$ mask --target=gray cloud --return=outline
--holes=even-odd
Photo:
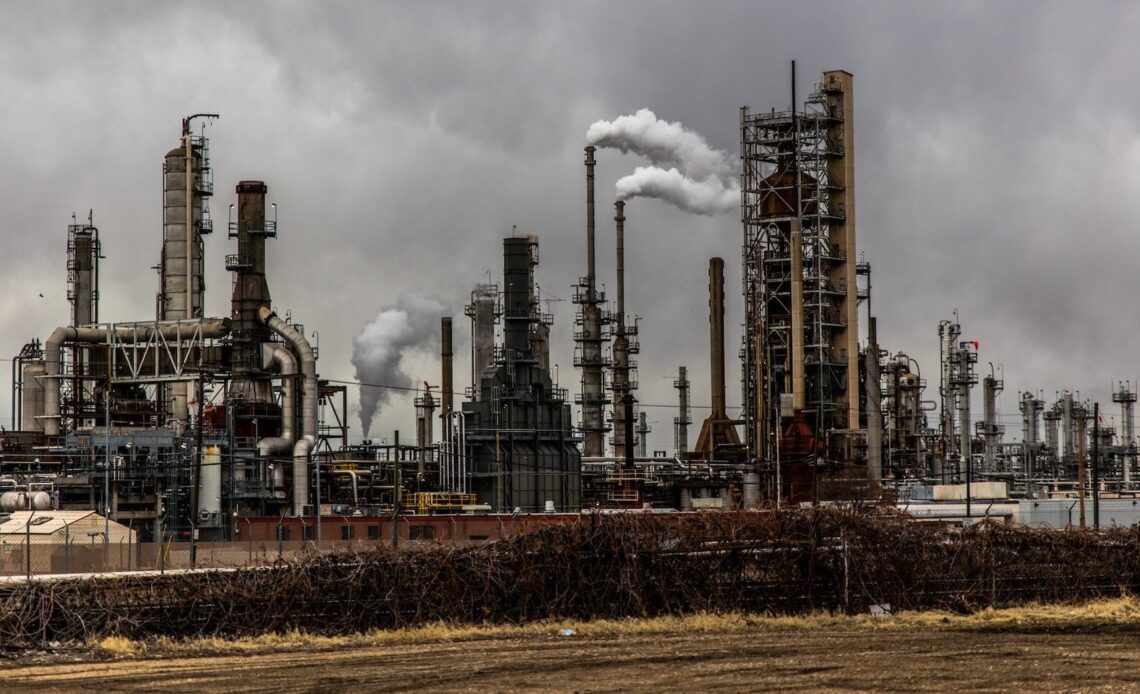
[[[103,319],[132,320],[152,316],[161,231],[160,160],[177,141],[180,117],[203,109],[223,114],[210,129],[216,175],[215,218],[224,219],[237,180],[263,178],[280,210],[280,234],[268,251],[274,301],[321,335],[321,376],[352,379],[352,339],[378,311],[408,292],[464,301],[472,284],[501,274],[500,240],[514,225],[542,239],[541,285],[561,299],[584,270],[583,132],[591,122],[648,107],[703,134],[714,149],[737,151],[739,106],[787,108],[789,59],[799,58],[801,99],[824,68],[845,68],[856,74],[856,149],[860,248],[874,268],[874,306],[884,347],[911,352],[935,387],[938,321],[959,308],[965,335],[982,343],[982,360],[1005,364],[1004,414],[1015,414],[1016,390],[1070,387],[1106,402],[1109,382],[1137,376],[1132,356],[1140,331],[1128,312],[1140,286],[1133,260],[1139,256],[1140,93],[1128,87],[1138,66],[1132,39],[1140,31],[1140,8],[1127,3],[666,3],[243,3],[74,3],[7,7],[0,31],[0,113],[6,128],[0,143],[0,320],[3,357],[66,320],[64,248],[70,214],[93,208],[104,239]],[[727,259],[730,356],[739,338],[740,223],[731,216],[694,218],[655,200],[638,200],[627,207],[627,304],[642,316],[641,399],[648,404],[673,403],[672,374],[680,363],[690,367],[696,403],[707,402],[706,259],[715,254]],[[617,180],[641,163],[635,156],[599,152],[599,272],[612,278],[612,191]],[[207,240],[209,313],[228,313],[227,240],[220,234]],[[556,302],[553,355],[563,385],[572,385],[572,305]],[[380,416],[374,430],[412,429],[410,399],[396,397]],[[670,448],[672,410],[652,408],[651,447]],[[438,381],[438,365],[425,359],[414,379]],[[8,421],[8,397],[1,397],[0,420]]]

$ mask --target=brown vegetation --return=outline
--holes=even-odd
[[[29,648],[48,642],[93,642],[113,635],[138,640],[252,636],[300,631],[320,635],[343,635],[445,622],[463,624],[518,624],[546,620],[589,620],[708,613],[799,615],[815,612],[864,613],[874,604],[890,604],[894,610],[942,610],[963,614],[993,607],[1117,597],[1134,592],[1140,582],[1140,533],[1132,529],[1106,532],[1033,530],[986,523],[963,531],[922,524],[892,511],[829,508],[738,513],[587,516],[577,523],[546,526],[491,545],[461,548],[428,545],[396,552],[382,547],[356,553],[324,555],[265,569],[0,584],[0,642],[11,648]]]

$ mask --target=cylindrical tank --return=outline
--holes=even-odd
[[[204,455],[201,461],[199,477],[199,494],[198,498],[199,516],[199,525],[213,526],[219,522],[221,517],[221,488],[222,468],[221,449],[217,446],[207,446],[204,451]]]
[[[742,501],[744,508],[755,508],[759,506],[760,500],[760,475],[755,472],[744,473],[742,491]]]
[[[690,489],[686,487],[681,487],[680,492],[680,502],[679,506],[681,511],[689,511],[693,510],[692,497]]]
[[[43,361],[33,361],[25,363],[23,368],[22,413],[21,428],[25,431],[43,431],[43,422],[36,418],[44,416],[45,402],[45,386],[44,381],[41,377],[47,372]]]

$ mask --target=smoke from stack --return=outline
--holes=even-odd
[[[660,199],[688,212],[710,216],[734,211],[739,207],[740,189],[736,171],[727,153],[710,147],[701,135],[686,129],[681,123],[659,120],[650,109],[641,109],[633,115],[622,116],[612,121],[601,120],[592,124],[587,131],[587,141],[593,145],[639,155],[648,159],[655,165],[637,167],[634,173],[621,178],[616,185],[618,198],[623,200],[635,197],[648,197]]]
[[[360,388],[359,413],[363,437],[368,438],[371,425],[381,407],[388,402],[395,388],[412,388],[413,378],[403,370],[402,359],[405,352],[411,350],[437,350],[439,345],[439,332],[437,328],[440,315],[446,312],[445,305],[433,298],[415,294],[400,296],[395,306],[383,308],[372,321],[367,323],[353,341],[352,363],[355,368],[355,378],[362,384],[375,384],[390,387],[371,387],[364,385]]]

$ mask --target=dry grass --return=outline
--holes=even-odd
[[[1140,599],[1128,597],[1075,605],[1035,605],[1004,609],[987,609],[971,615],[959,615],[940,611],[904,612],[883,619],[866,614],[850,616],[821,613],[801,617],[708,613],[647,619],[541,622],[518,626],[466,625],[439,623],[424,626],[343,636],[318,636],[297,631],[234,639],[212,637],[184,640],[161,638],[151,641],[134,641],[120,637],[109,637],[91,645],[97,656],[115,659],[173,655],[258,653],[300,650],[319,651],[350,648],[456,642],[492,639],[559,638],[564,629],[574,630],[573,638],[746,632],[875,629],[899,630],[916,629],[935,629],[981,631],[1061,630],[1111,626],[1140,626]]]

